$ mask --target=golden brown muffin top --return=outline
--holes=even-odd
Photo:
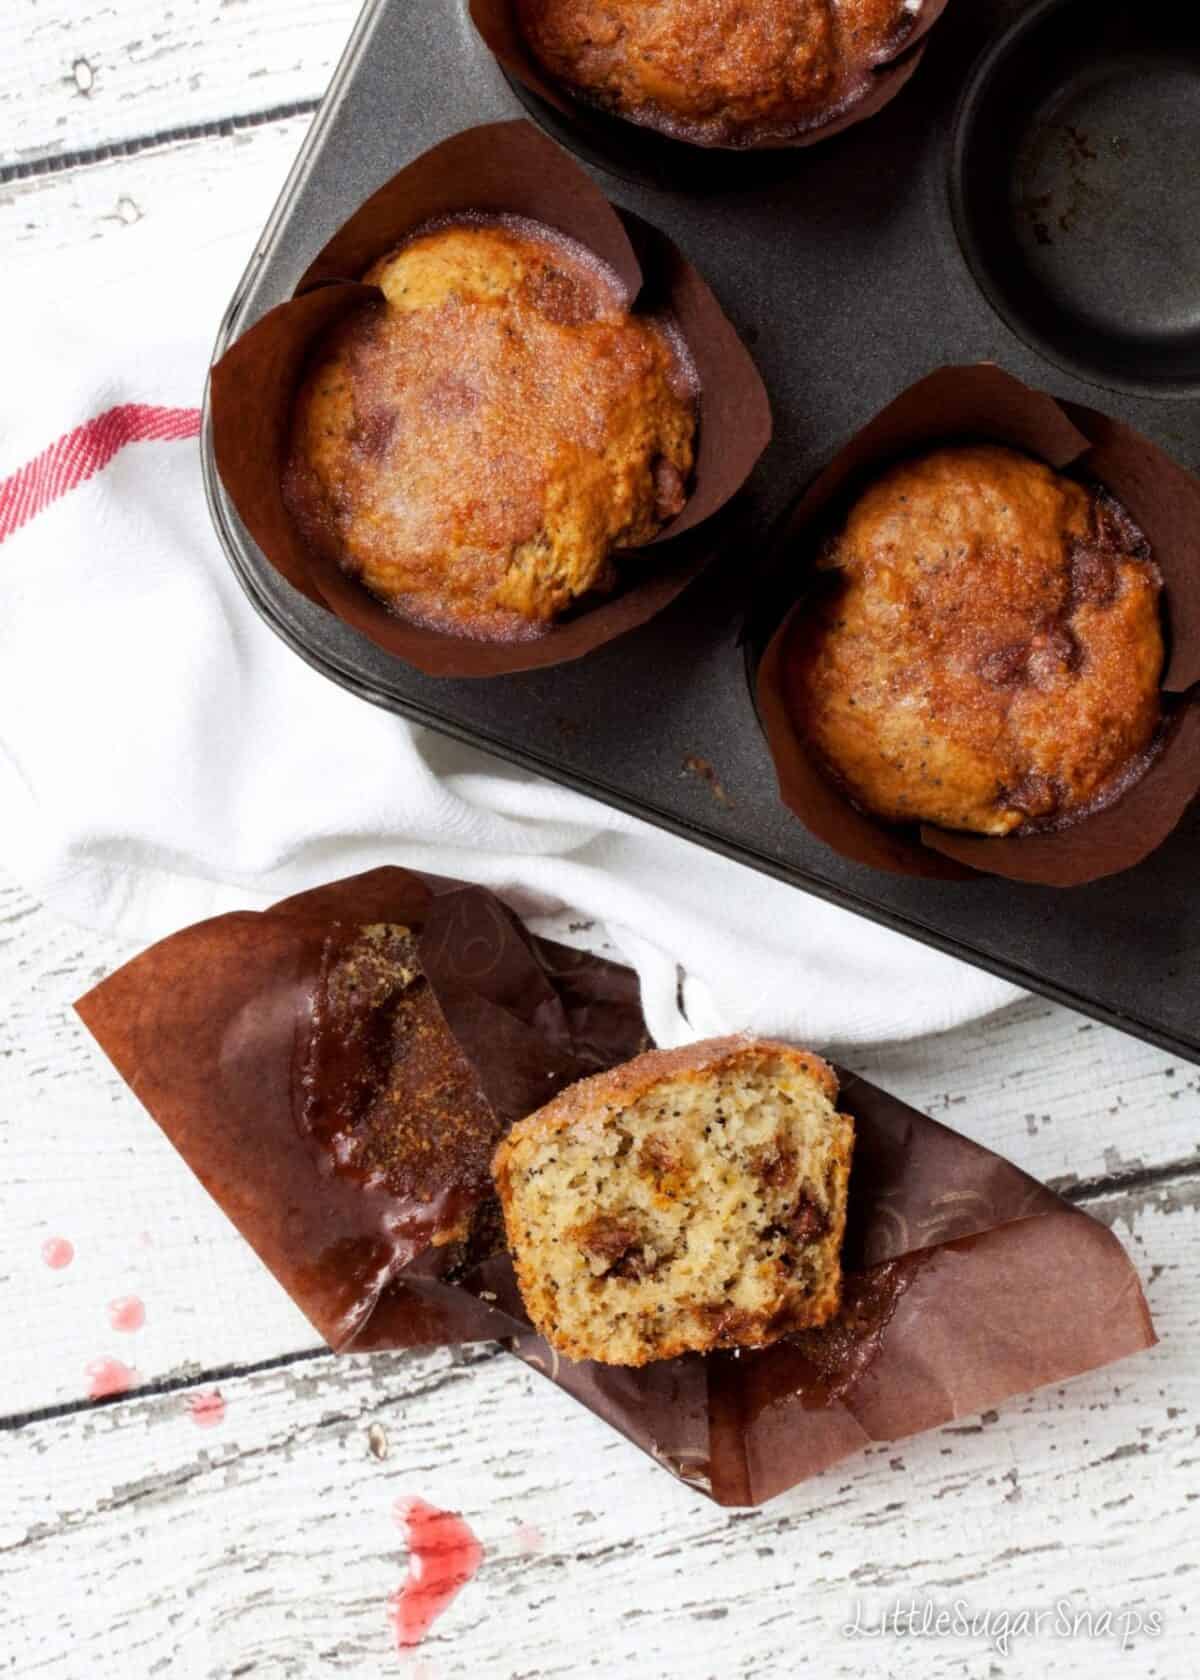
[[[567,1130],[580,1123],[587,1124],[597,1110],[614,1109],[636,1101],[666,1079],[695,1077],[699,1082],[712,1073],[740,1066],[746,1059],[777,1059],[809,1079],[831,1103],[836,1101],[840,1085],[834,1069],[822,1057],[779,1041],[755,1038],[747,1034],[730,1034],[674,1048],[647,1050],[626,1062],[571,1084],[536,1112],[515,1123],[498,1146],[492,1161],[493,1177],[502,1180],[516,1147],[522,1140]]]
[[[887,820],[1002,835],[1027,827],[1061,825],[1116,797],[1145,766],[1160,722],[1159,684],[1165,655],[1158,602],[1161,582],[1144,539],[1115,501],[1007,448],[981,445],[945,448],[890,468],[860,497],[820,560],[831,587],[798,617],[785,654],[785,687],[792,718],[816,756],[857,805]]]
[[[480,220],[431,229],[375,264],[363,278],[381,287],[385,300],[354,314],[326,339],[298,394],[284,496],[304,535],[401,615],[459,634],[506,640],[535,634],[582,595],[613,585],[612,552],[647,544],[683,506],[693,461],[696,400],[675,344],[660,323],[630,314],[615,278],[576,247],[526,223]]]
[[[872,67],[892,55],[915,25],[918,13],[899,0],[738,0],[517,0],[519,21],[530,48],[552,76],[583,97],[625,116],[687,139],[726,144],[791,136],[837,115],[865,91]]]

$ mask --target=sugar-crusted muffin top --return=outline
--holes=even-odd
[[[517,0],[518,19],[529,47],[550,75],[584,98],[624,116],[694,141],[730,145],[788,137],[837,115],[865,92],[873,66],[893,55],[914,28],[921,7],[898,0],[762,0],[749,7],[741,0],[534,0]]]
[[[860,496],[820,559],[824,577],[810,606],[798,614],[784,654],[785,692],[792,719],[815,755],[854,802],[882,818],[996,835],[1074,820],[1115,797],[1145,768],[1160,722],[1159,688],[1164,657],[1159,578],[1143,536],[1112,498],[1015,451],[992,444],[942,448],[889,469]]]
[[[613,553],[647,544],[683,508],[694,460],[696,397],[684,355],[663,323],[631,313],[614,276],[572,244],[526,222],[479,219],[429,229],[374,265],[363,278],[381,287],[383,299],[352,315],[327,337],[303,381],[296,401],[284,496],[305,537],[401,615],[460,635],[516,640],[537,633],[580,598],[614,584]]]

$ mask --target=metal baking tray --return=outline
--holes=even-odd
[[[483,682],[428,679],[299,596],[262,560],[215,478],[207,416],[202,451],[211,512],[235,573],[266,622],[314,667],[369,701],[487,750],[1200,1062],[1200,892],[1194,884],[1200,804],[1142,867],[1090,887],[1059,891],[988,879],[954,884],[893,877],[844,861],[810,836],[780,803],[752,701],[743,626],[753,605],[754,563],[785,504],[843,440],[904,386],[939,364],[993,359],[1029,382],[1104,409],[1141,429],[1190,467],[1200,463],[1200,275],[1193,252],[1200,221],[1200,44],[1168,0],[951,0],[913,81],[883,113],[829,142],[779,155],[700,156],[592,126],[587,142],[545,107],[533,116],[582,155],[610,197],[668,231],[702,270],[754,352],[772,397],[776,438],[745,494],[727,554],[651,624],[571,665]],[[216,351],[289,293],[312,257],[357,204],[413,157],[458,129],[531,111],[471,31],[463,0],[369,0],[223,324]],[[1002,107],[1027,119],[1007,150],[982,145],[1007,75],[1023,92]]]

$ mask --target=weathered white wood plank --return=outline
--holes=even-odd
[[[99,162],[55,175],[0,184],[0,241],[5,253],[5,280],[61,285],[70,283],[70,258],[84,259],[89,282],[99,265],[106,278],[154,269],[168,250],[206,245],[214,239],[242,233],[247,257],[277,198],[309,123],[308,117],[299,117],[212,139],[198,139]],[[213,320],[219,319],[227,298],[213,298]]]
[[[21,891],[7,884],[0,893],[0,1126],[6,1190],[6,1217],[0,1224],[0,1328],[7,1351],[0,1375],[0,1415],[78,1397],[86,1391],[85,1366],[98,1356],[119,1356],[147,1379],[198,1364],[206,1369],[233,1358],[254,1360],[314,1343],[314,1333],[272,1280],[99,1057],[70,1008],[74,999],[133,952],[120,942],[80,930],[43,911]],[[136,1334],[117,1334],[108,1326],[107,1303],[134,1293],[146,1302],[146,1323]],[[75,1247],[75,1260],[61,1271],[47,1269],[41,1247],[52,1236],[65,1236]]]
[[[1061,1192],[1108,1175],[1128,1175],[1169,1162],[1200,1164],[1200,1068],[1045,1000],[1031,998],[1011,1010],[946,1034],[885,1046],[855,1055],[855,1070],[953,1128],[994,1147]]]
[[[900,1675],[1088,1679],[1101,1672],[1177,1678],[1196,1670],[1195,1436],[1200,1417],[1200,1323],[1193,1268],[1198,1186],[1196,1180],[1102,1208],[1142,1261],[1163,1340],[1152,1352],[943,1430],[861,1455],[753,1514],[723,1514],[669,1478],[559,1393],[508,1359],[479,1349],[458,1366],[448,1353],[317,1362],[222,1383],[229,1410],[217,1430],[198,1431],[181,1394],[149,1397],[20,1429],[6,1447],[17,1474],[0,1533],[0,1618],[8,1617],[14,1672],[47,1680],[163,1674],[181,1677],[371,1675],[392,1671],[384,1602],[403,1574],[402,1544],[388,1513],[395,1496],[410,1493],[464,1512],[488,1551],[484,1568],[401,1673],[440,1680],[573,1675],[715,1677]],[[1121,1656],[1113,1640],[1018,1637],[1007,1659],[978,1639],[863,1644],[841,1634],[857,1599],[872,1622],[898,1597],[1014,1614],[1070,1599],[1078,1611],[1158,1610],[1164,1632]],[[371,1425],[383,1425],[389,1456],[377,1460],[367,1442]],[[532,1556],[524,1524],[535,1525],[545,1544]]]
[[[190,1175],[84,1033],[70,1007],[75,997],[132,953],[131,946],[63,924],[11,884],[0,890],[0,1126],[10,1195],[8,1215],[0,1227],[0,1337],[10,1353],[0,1376],[0,1415],[78,1399],[85,1391],[85,1368],[100,1355],[119,1356],[146,1381],[249,1361],[313,1346],[312,1331]],[[1092,1178],[1135,1163],[1152,1169],[1192,1157],[1200,1127],[1200,1071],[1106,1028],[1090,1027],[1068,1011],[1033,1000],[987,1022],[935,1039],[858,1055],[861,1072],[1048,1179]],[[107,1303],[132,1293],[146,1302],[146,1326],[130,1336],[109,1329]],[[56,1235],[74,1242],[77,1258],[65,1271],[49,1271],[40,1257],[43,1242]]]
[[[174,0],[168,8],[149,0],[12,0],[0,10],[0,168],[96,150],[187,127],[223,122],[321,97],[359,9],[358,0]]]

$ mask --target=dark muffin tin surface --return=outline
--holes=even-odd
[[[1089,887],[1057,891],[988,879],[954,884],[889,876],[845,861],[814,840],[778,801],[771,762],[755,717],[741,632],[770,527],[799,488],[848,436],[906,385],[942,363],[995,360],[1025,380],[1129,421],[1193,469],[1200,465],[1200,403],[1188,395],[1187,342],[1200,328],[1200,262],[1166,284],[1147,225],[1173,249],[1177,208],[1194,204],[1200,140],[1200,65],[1180,49],[1174,145],[1144,157],[1145,85],[1137,67],[1171,41],[1170,8],[1090,3],[1143,29],[1141,47],[1112,46],[1104,96],[1065,92],[1106,126],[1090,132],[1071,106],[1081,180],[1095,151],[1106,190],[1120,195],[1123,156],[1154,192],[1136,205],[1149,290],[1138,290],[1136,252],[1111,219],[1064,216],[1043,283],[1075,312],[1066,337],[1035,332],[1001,287],[1020,253],[1037,258],[1021,230],[1021,176],[972,144],[955,144],[956,118],[974,67],[1007,29],[1042,7],[1024,0],[951,0],[913,82],[879,115],[829,142],[781,156],[636,160],[626,151],[609,157],[592,134],[579,150],[610,197],[670,232],[700,268],[753,350],[772,396],[776,437],[725,532],[723,557],[668,610],[642,629],[569,666],[479,682],[423,678],[296,594],[259,556],[215,479],[206,424],[205,469],[215,523],[241,584],[270,625],[308,662],[364,698],[594,795],[704,845],[1200,1061],[1200,886],[1194,884],[1200,801],[1161,850],[1136,870]],[[227,317],[218,349],[289,293],[312,257],[357,204],[409,160],[455,130],[527,111],[472,32],[461,0],[370,0]],[[999,255],[960,248],[951,201],[960,219],[988,203],[982,222],[1000,221]],[[1030,145],[1052,145],[1062,110],[1044,86],[1023,108]],[[1080,62],[1097,47],[1085,0],[1056,0],[1054,11],[1077,16]],[[1170,341],[1164,375],[1129,374],[1128,353]],[[1108,317],[1080,282],[1112,257]],[[1066,363],[1121,388],[1100,389],[1059,365]],[[1087,309],[1105,331],[1081,332]],[[559,119],[554,136],[575,139]]]

